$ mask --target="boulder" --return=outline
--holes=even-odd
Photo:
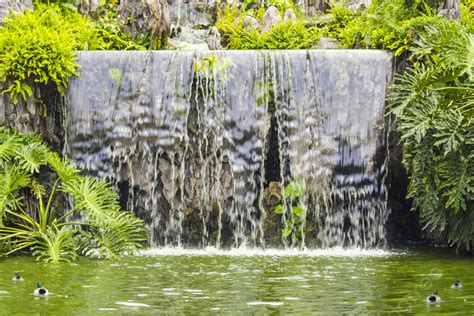
[[[287,9],[285,12],[285,14],[283,20],[284,22],[291,21],[296,21],[297,19],[296,15],[292,9]]]
[[[455,19],[459,19],[460,17],[460,0],[444,0],[443,2],[438,9],[438,13],[448,19],[454,20]]]
[[[208,38],[207,39],[207,43],[210,50],[218,50],[222,49],[221,40],[221,36],[217,28],[218,27],[213,26],[210,31],[210,34]]]
[[[318,45],[318,48],[321,49],[335,49],[339,48],[339,45],[337,39],[327,38],[320,38]]]
[[[265,13],[262,20],[262,24],[261,31],[262,33],[271,31],[274,25],[280,23],[282,19],[280,14],[278,10],[275,6],[270,6]]]
[[[98,11],[98,10],[100,6],[99,0],[75,0],[74,3],[78,10],[81,14],[90,16],[92,14]]]
[[[253,29],[257,29],[260,27],[259,22],[253,17],[248,15],[244,17],[244,29],[249,30]]]

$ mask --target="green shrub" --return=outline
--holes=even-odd
[[[143,221],[128,212],[121,211],[118,202],[118,197],[107,182],[78,175],[79,171],[66,159],[60,158],[58,154],[51,151],[39,138],[32,135],[23,135],[0,126],[0,245],[8,244],[8,248],[2,250],[4,254],[10,254],[23,249],[30,249],[38,259],[49,262],[68,261],[74,260],[80,254],[107,259],[136,253],[142,246],[146,239]],[[70,210],[65,210],[61,203],[63,194],[70,197],[73,202]],[[70,215],[79,214],[84,218],[83,222],[70,222]],[[78,229],[77,226],[87,227],[87,230]],[[90,237],[86,243],[84,236]],[[26,195],[28,201],[23,200]]]
[[[227,7],[219,14],[219,18],[216,25],[221,35],[226,48],[239,50],[240,49],[307,49],[314,48],[317,44],[321,35],[318,27],[307,27],[307,21],[301,18],[296,21],[292,21],[282,22],[274,26],[271,31],[262,33],[257,29],[246,30],[244,27],[244,17],[247,15],[253,15],[260,23],[264,13],[264,10],[245,12],[245,10],[234,7]]]
[[[474,35],[457,21],[444,21],[438,25],[427,26],[425,34],[420,35],[413,52],[414,67],[397,76],[395,85],[390,95],[391,111],[396,117],[404,149],[404,162],[411,175],[409,190],[409,197],[413,198],[413,210],[420,210],[420,217],[432,232],[447,232],[450,243],[458,248],[465,247],[468,251],[474,244],[474,61]]]
[[[134,42],[131,37],[131,36],[123,32],[120,27],[120,23],[117,16],[116,7],[110,5],[101,8],[96,21],[91,21],[95,32],[93,40],[89,46],[89,50],[144,50],[148,47],[142,43]]]
[[[58,7],[54,6],[39,5],[34,12],[27,10],[21,14],[13,14],[5,19],[5,26],[0,29],[0,80],[4,82],[4,93],[8,93],[16,104],[19,97],[25,98],[32,96],[34,89],[39,86],[44,86],[52,82],[59,92],[63,92],[67,86],[69,77],[77,75],[76,70],[77,65],[74,50],[84,49],[86,43],[93,35],[93,31],[89,26],[88,20],[76,13],[72,13],[66,16],[63,15]]]
[[[364,13],[355,14],[341,4],[333,4],[330,10],[334,17],[324,28],[325,36],[337,38],[342,47],[351,48],[355,47],[387,49],[395,52],[395,56],[399,56],[407,52],[417,38],[418,34],[423,32],[425,25],[438,24],[443,19],[435,14],[435,9],[427,5],[423,5],[421,1],[416,1],[411,5],[407,5],[405,0],[394,0],[392,1],[373,1],[370,7]]]
[[[26,99],[32,96],[35,89],[52,84],[60,93],[64,93],[70,77],[78,75],[75,69],[79,66],[76,62],[75,51],[87,49],[96,50],[143,50],[144,46],[134,43],[129,37],[120,30],[116,14],[113,7],[101,12],[97,21],[94,22],[74,11],[60,6],[39,4],[34,12],[27,10],[23,13],[13,14],[5,19],[5,26],[0,28],[0,79],[4,84],[4,94],[8,94],[16,105],[20,97]]]
[[[471,33],[474,33],[474,0],[461,0],[461,16],[460,20],[462,24],[466,26],[467,30]]]

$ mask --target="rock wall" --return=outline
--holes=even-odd
[[[65,139],[64,126],[65,109],[63,97],[57,92],[55,88],[51,86],[47,86],[34,92],[34,96],[26,101],[20,98],[17,104],[13,104],[13,101],[6,95],[0,96],[0,123],[7,127],[16,129],[23,133],[36,133],[42,136],[46,142],[55,150],[62,151]]]

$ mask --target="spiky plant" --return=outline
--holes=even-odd
[[[429,26],[417,42],[413,52],[414,67],[397,77],[390,96],[391,111],[397,119],[404,150],[404,162],[411,174],[409,189],[409,197],[413,198],[413,208],[420,211],[420,216],[425,224],[425,228],[437,233],[446,232],[450,243],[458,248],[465,247],[468,251],[474,244],[474,61],[474,35],[458,22],[445,21],[437,25]]]
[[[117,195],[106,182],[79,176],[79,171],[66,159],[53,152],[35,135],[24,135],[0,126],[0,241],[12,246],[6,254],[13,253],[23,249],[31,249],[38,258],[45,261],[69,261],[74,259],[79,248],[73,239],[83,231],[75,227],[88,227],[88,234],[95,240],[107,240],[112,238],[113,242],[94,243],[97,253],[108,253],[101,258],[116,258],[125,254],[132,254],[142,247],[146,239],[143,222],[128,212],[122,212],[117,199]],[[61,196],[58,191],[70,196],[74,202],[68,211],[59,202]],[[71,222],[67,219],[74,214],[81,214],[84,220],[80,222]],[[92,255],[92,251],[86,251],[85,254]]]

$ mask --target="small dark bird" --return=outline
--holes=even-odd
[[[34,291],[34,295],[39,296],[48,296],[49,293],[47,289],[43,288],[43,287],[40,281],[37,283],[37,287]]]
[[[24,280],[17,271],[16,273],[15,271],[15,274],[12,280],[12,281],[19,282],[23,282]]]
[[[456,289],[462,288],[463,287],[461,283],[461,281],[458,277],[455,282],[451,287],[451,288]]]
[[[441,302],[441,298],[442,297],[438,296],[438,290],[435,290],[432,295],[431,295],[426,298],[426,302],[429,303],[439,303]]]

